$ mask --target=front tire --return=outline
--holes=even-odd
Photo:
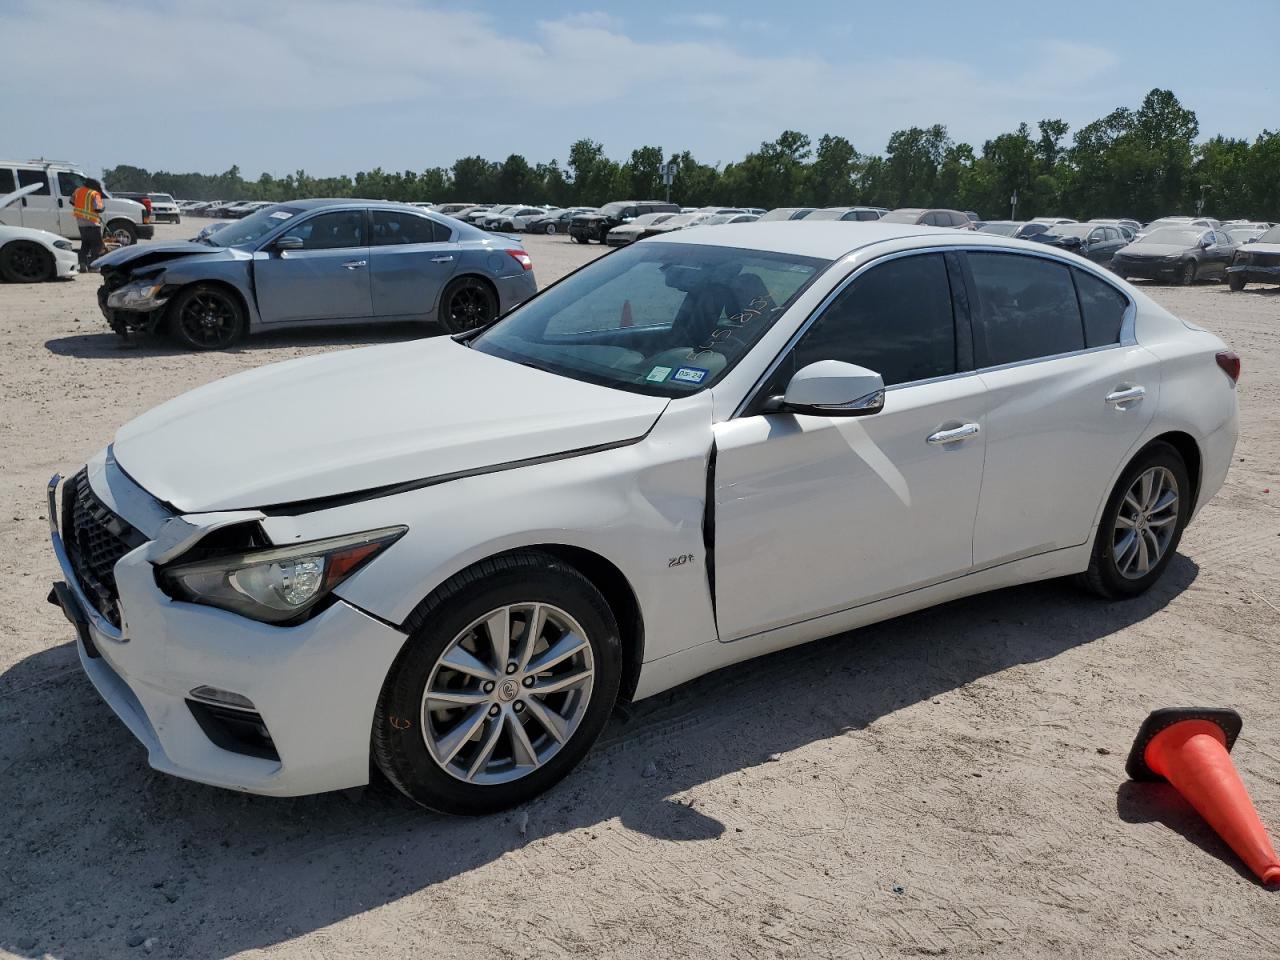
[[[1092,551],[1089,568],[1080,578],[1083,586],[1102,597],[1115,598],[1134,596],[1146,591],[1160,578],[1175,553],[1192,508],[1191,485],[1185,463],[1176,448],[1158,440],[1140,451],[1118,480],[1105,508]]]
[[[557,233],[557,228],[555,224],[546,224],[544,227],[542,232],[547,235],[553,235]]]
[[[439,313],[441,323],[450,334],[458,334],[486,325],[497,317],[499,309],[497,295],[486,282],[476,277],[468,276],[456,279],[447,285],[441,297]]]
[[[1193,261],[1188,261],[1182,267],[1178,279],[1179,284],[1183,286],[1190,286],[1194,284],[1197,278],[1197,264]]]
[[[223,349],[232,345],[244,335],[247,326],[244,308],[237,297],[225,288],[211,284],[196,284],[183,290],[170,302],[168,316],[169,332],[178,343],[192,350],[203,351]]]
[[[1230,273],[1227,277],[1229,290],[1233,292],[1239,292],[1244,290],[1247,282],[1242,274],[1238,273]]]
[[[14,283],[30,283],[48,281],[56,275],[56,267],[52,256],[47,249],[35,242],[20,240],[7,244],[0,252],[0,274],[6,281]]]
[[[547,554],[530,551],[499,556],[463,571],[438,588],[405,623],[410,636],[386,679],[375,713],[371,744],[375,761],[391,783],[416,803],[447,814],[481,815],[530,801],[564,777],[583,757],[602,731],[616,700],[622,664],[621,642],[614,615],[600,592],[574,568]]]

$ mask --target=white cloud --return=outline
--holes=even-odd
[[[980,141],[1014,124],[1055,114],[1059,103],[1098,103],[1100,113],[1120,102],[1114,55],[1100,47],[1048,42],[1025,74],[1000,83],[972,64],[930,56],[890,58],[868,53],[836,63],[808,52],[747,52],[720,33],[638,41],[609,13],[581,13],[516,30],[476,9],[429,6],[410,0],[153,0],[149,5],[60,0],[55,18],[39,0],[0,7],[0,36],[22,39],[6,46],[4,69],[11,149],[86,156],[79,126],[67,120],[90,88],[103,118],[90,137],[105,163],[130,162],[153,167],[207,168],[231,157],[253,172],[261,167],[331,173],[362,167],[444,164],[472,152],[501,157],[514,150],[536,160],[563,155],[569,142],[584,135],[603,140],[614,157],[646,142],[684,148],[710,162],[731,160],[786,128],[846,135],[863,151],[880,150],[892,129],[944,121],[958,138]],[[81,57],[67,45],[70,34],[93,37],[95,50],[137,52],[138,56]],[[688,24],[712,31],[729,23],[720,15],[693,13]],[[49,70],[50,51],[60,51],[57,70]]]

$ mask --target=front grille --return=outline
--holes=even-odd
[[[114,575],[115,564],[127,553],[144,543],[146,538],[128,523],[108,509],[94,493],[88,481],[87,470],[83,469],[65,483],[62,496],[64,545],[82,591],[99,613],[118,629],[121,625],[117,603],[118,592]]]

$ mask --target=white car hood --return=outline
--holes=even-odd
[[[1254,241],[1254,243],[1244,244],[1239,246],[1239,252],[1253,254],[1280,255],[1280,243],[1262,243]]]
[[[47,247],[52,247],[55,243],[64,240],[61,236],[40,229],[5,225],[0,225],[0,238],[6,241],[14,239],[25,239],[38,242]]]
[[[653,426],[668,400],[584,383],[483,354],[444,337],[325,354],[263,367],[200,387],[145,413],[119,430],[113,447],[117,464],[153,496],[184,513],[259,508],[350,494],[639,439]]]

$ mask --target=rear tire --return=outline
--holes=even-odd
[[[498,316],[499,306],[497,295],[485,281],[473,276],[466,276],[454,280],[447,285],[441,296],[438,316],[441,324],[450,334],[459,334],[488,324]]]
[[[546,224],[544,227],[542,232],[547,235],[553,235],[557,233],[557,228],[555,224]]]
[[[547,554],[528,550],[487,560],[452,577],[419,606],[406,623],[409,638],[388,675],[377,704],[371,738],[374,761],[390,782],[414,802],[446,814],[481,815],[514,806],[536,797],[568,774],[594,744],[615,705],[621,672],[622,648],[616,621],[602,594],[577,570]],[[526,648],[531,622],[541,625]],[[555,685],[559,690],[537,695],[536,690]],[[551,664],[538,671],[539,661]]]
[[[18,283],[30,283],[41,282],[53,279],[56,274],[56,267],[52,256],[47,249],[34,241],[18,240],[5,245],[0,251],[0,274],[7,282]]]
[[[1156,441],[1140,451],[1121,475],[1107,502],[1093,547],[1088,570],[1077,578],[1080,585],[1100,596],[1111,599],[1135,596],[1147,590],[1161,577],[1174,555],[1193,506],[1190,481],[1185,463],[1176,449],[1163,441]],[[1149,487],[1143,486],[1148,476],[1152,479]]]
[[[117,246],[132,246],[138,242],[138,232],[136,226],[129,220],[117,220],[109,223],[106,229],[104,239],[109,238],[113,240]]]

